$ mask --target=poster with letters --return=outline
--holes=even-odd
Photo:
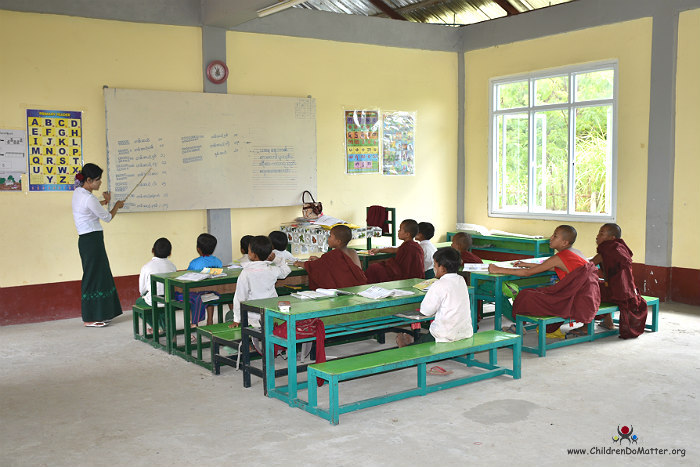
[[[380,173],[379,154],[379,110],[345,110],[345,122],[346,172],[349,174],[372,173]]]
[[[29,167],[29,191],[73,191],[75,175],[80,171],[82,165],[82,112],[76,111],[36,110],[27,108],[27,128]]]

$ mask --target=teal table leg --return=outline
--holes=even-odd
[[[545,357],[546,353],[546,324],[544,324],[544,321],[538,321],[538,331],[539,329],[538,337],[538,341],[539,357]]]
[[[275,378],[274,349],[274,345],[271,338],[273,335],[274,323],[272,315],[269,313],[263,313],[264,338],[265,336],[264,349],[265,366],[266,376],[265,380],[266,382],[266,393],[270,398],[271,391],[276,387]]]
[[[505,299],[502,294],[503,277],[500,276],[495,278],[494,288],[495,312],[494,317],[494,330],[501,330],[502,323],[501,325],[503,310],[503,300]]]
[[[338,378],[335,374],[330,378],[329,387],[329,418],[331,423],[335,425],[339,424],[339,413]]]
[[[297,356],[296,345],[296,320],[293,314],[289,316],[287,331],[287,352],[288,374],[288,401],[290,406],[294,406],[295,401],[297,398],[297,361],[296,354]]]
[[[421,390],[421,394],[423,395],[427,394],[427,367],[426,363],[419,363],[417,366],[417,387]]]
[[[308,368],[307,372],[309,384],[308,385],[308,407],[313,408],[317,407],[317,392],[316,375],[316,371],[312,368]]]
[[[521,379],[521,366],[522,344],[522,338],[518,339],[513,347],[513,379]]]
[[[190,325],[191,317],[190,303],[189,298],[190,294],[189,287],[183,287],[183,307],[184,333],[183,331],[184,339],[184,346],[185,354],[189,357],[191,354],[191,329]]]

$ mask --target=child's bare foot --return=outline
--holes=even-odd
[[[413,343],[414,341],[414,337],[409,334],[403,333],[399,333],[396,337],[396,342],[399,348],[401,348],[409,345]]]
[[[600,324],[600,326],[604,328],[609,330],[613,330],[614,328],[614,324],[612,316],[610,314],[606,314]]]
[[[236,328],[240,326],[240,323],[236,322],[231,322],[228,327],[231,328]]]

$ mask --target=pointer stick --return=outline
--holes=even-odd
[[[152,169],[152,167],[148,169],[148,170],[141,179],[134,187],[124,200],[125,203],[134,191],[142,182],[148,174]]]

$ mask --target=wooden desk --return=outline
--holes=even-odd
[[[164,296],[152,295],[152,307],[156,307],[158,303],[163,303],[165,307],[166,319],[166,351],[172,354],[180,356],[189,361],[197,361],[191,354],[193,349],[190,339],[193,334],[190,321],[191,313],[189,299],[191,291],[214,291],[218,293],[231,294],[235,293],[235,285],[242,269],[232,269],[224,268],[225,276],[197,281],[183,281],[178,278],[189,271],[180,271],[169,273],[151,275],[151,290],[156,291],[159,283],[164,285]],[[293,266],[289,266],[292,271],[285,279],[277,281],[276,287],[281,287],[285,285],[304,285],[308,283],[308,277],[305,269]],[[173,339],[176,335],[175,322],[175,311],[179,309],[183,310],[184,320],[184,349],[182,350],[173,345]],[[175,300],[175,291],[181,292],[183,296],[182,302]]]
[[[290,296],[291,309],[290,313],[282,313],[277,310],[278,298],[265,299],[248,301],[241,304],[243,333],[242,357],[244,374],[244,386],[250,386],[249,343],[248,312],[256,312],[261,314],[264,354],[263,372],[265,391],[268,396],[282,400],[292,406],[299,406],[307,403],[297,398],[297,390],[308,387],[306,382],[298,383],[298,372],[296,354],[296,322],[313,318],[326,318],[341,315],[349,315],[370,310],[385,310],[387,316],[396,313],[396,306],[420,304],[425,294],[411,287],[423,280],[419,279],[408,279],[377,284],[385,288],[410,290],[415,292],[412,296],[394,297],[378,300],[367,299],[358,295],[349,295],[313,300],[301,300]],[[274,344],[287,348],[287,367],[285,372],[276,372],[274,362]],[[283,339],[273,335],[274,320],[287,322],[287,338]],[[287,375],[288,381],[286,385],[278,386],[275,379],[278,373]],[[371,287],[369,285],[341,289],[350,292],[357,293]],[[471,311],[472,319],[476,320],[476,308],[472,305]],[[409,324],[413,320],[407,319],[405,324]]]
[[[518,259],[521,257],[543,257],[550,256],[555,253],[549,246],[549,238],[529,238],[487,235],[482,235],[470,234],[473,242],[472,250],[504,253],[512,255],[521,255],[517,257],[511,259]],[[447,232],[447,238],[449,242],[457,232]]]

